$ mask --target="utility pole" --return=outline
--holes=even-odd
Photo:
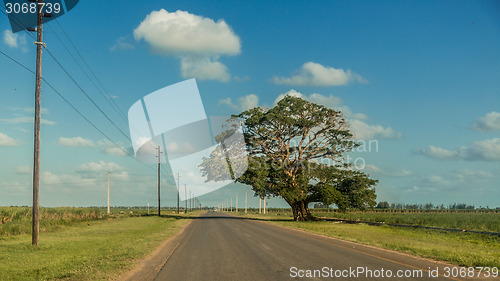
[[[249,191],[246,191],[245,196],[245,213],[247,213],[247,192]]]
[[[160,196],[160,166],[161,160],[160,155],[161,153],[160,146],[157,147],[158,151],[158,184],[158,216],[162,215],[161,214]]]
[[[187,213],[187,187],[185,184],[185,213]]]
[[[177,176],[177,180],[178,182],[177,189],[178,193],[177,194],[177,214],[179,214],[179,202],[180,198],[179,200],[180,194],[179,184],[179,180],[180,176],[178,172]]]
[[[38,246],[39,238],[39,181],[40,159],[40,131],[41,109],[41,90],[42,68],[42,46],[46,46],[43,42],[43,19],[44,15],[43,8],[43,0],[37,0],[37,42],[33,43],[37,45],[36,62],[36,71],[35,94],[35,107],[34,130],[34,157],[33,180],[33,194],[32,227],[32,246]]]
[[[107,175],[107,184],[108,182],[107,187],[107,214],[110,214],[110,180],[109,182],[110,177],[110,173],[108,170]]]
[[[236,212],[238,212],[238,195],[236,195],[236,203],[235,201]]]

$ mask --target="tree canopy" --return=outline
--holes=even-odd
[[[251,185],[257,196],[280,196],[291,206],[295,220],[313,220],[307,205],[312,202],[320,202],[326,205],[334,204],[341,209],[374,207],[376,196],[374,188],[377,182],[361,172],[351,169],[350,164],[345,162],[344,155],[358,145],[352,138],[347,122],[340,111],[306,101],[298,97],[286,96],[271,109],[256,107],[232,116],[232,121],[241,121],[248,158],[248,166],[245,172],[234,180],[238,182]],[[227,161],[227,153],[235,153],[227,143],[217,150],[200,165],[207,180],[221,180],[216,163],[222,164],[221,158]],[[221,144],[235,131],[232,125],[229,130],[217,136],[217,141]]]

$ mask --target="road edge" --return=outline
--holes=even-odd
[[[175,234],[164,241],[151,253],[149,255],[142,259],[135,261],[133,269],[122,274],[114,280],[127,281],[145,280],[144,281],[154,280],[158,273],[182,241],[183,235],[187,230],[190,226],[191,228],[196,217],[194,217],[190,222],[183,226]]]

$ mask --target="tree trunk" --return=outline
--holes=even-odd
[[[294,220],[297,221],[305,221],[314,220],[314,218],[310,213],[308,206],[308,202],[304,201],[300,201],[296,202],[292,203],[294,204],[290,204],[293,212]]]

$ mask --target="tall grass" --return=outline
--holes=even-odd
[[[73,223],[103,219],[105,217],[103,211],[98,208],[85,208],[63,207],[56,208],[40,208],[40,231],[50,231],[58,228],[64,225],[69,225]],[[0,237],[31,233],[32,215],[32,211],[31,207],[0,207]]]

